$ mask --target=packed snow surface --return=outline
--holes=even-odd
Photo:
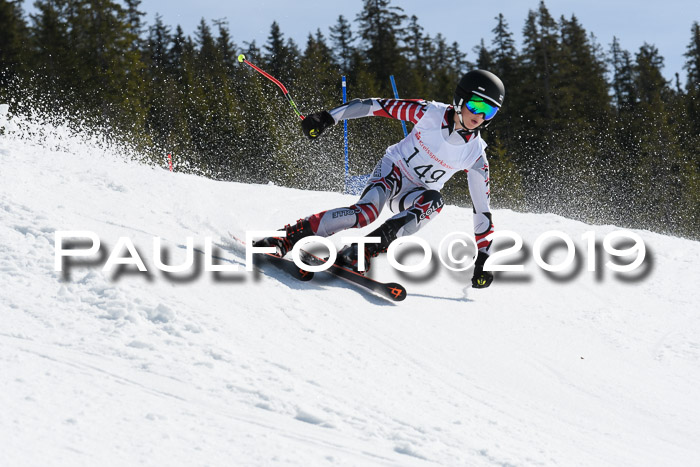
[[[362,292],[344,282],[321,277],[303,284],[264,264],[252,272],[245,271],[245,255],[228,234],[243,236],[247,230],[274,230],[305,215],[354,202],[354,196],[289,189],[276,186],[218,182],[131,161],[115,148],[61,127],[36,125],[4,115],[0,121],[0,244],[0,466],[213,465],[574,465],[647,466],[700,464],[700,243],[638,230],[647,250],[644,264],[631,273],[617,273],[608,268],[603,239],[619,227],[587,225],[554,215],[493,211],[496,229],[517,232],[525,246],[501,262],[524,264],[524,272],[500,272],[490,289],[468,288],[471,271],[452,272],[434,258],[429,269],[416,273],[399,273],[382,256],[373,263],[372,276],[405,284],[410,296],[398,305]],[[563,232],[575,242],[575,262],[566,271],[547,273],[533,261],[533,247],[538,237],[551,230]],[[99,253],[55,270],[56,231],[91,231],[101,240]],[[448,206],[419,234],[435,251],[448,233],[472,231],[471,209]],[[163,273],[156,265],[156,253],[167,264],[182,264],[188,257],[188,237],[193,238],[195,266],[181,273]],[[102,270],[107,258],[132,258],[126,246],[131,241],[148,272],[131,265]],[[214,264],[239,268],[239,272],[207,272],[206,238],[212,239]],[[561,239],[545,258],[553,265],[563,261],[567,252]],[[592,231],[596,241],[595,271],[589,271],[589,242],[582,235]],[[402,261],[418,261],[422,255],[411,251]],[[154,236],[161,239],[161,249],[154,248]],[[330,240],[341,246],[339,234]]]

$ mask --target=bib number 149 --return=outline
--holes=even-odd
[[[441,169],[433,170],[433,164],[426,164],[413,167],[412,168],[414,172],[422,182],[427,184],[431,183],[435,183],[439,181],[446,173],[446,171]],[[409,168],[410,166],[410,162],[420,151],[419,149],[414,147],[414,151],[411,155],[404,159],[404,161]]]

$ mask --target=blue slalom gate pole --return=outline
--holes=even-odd
[[[395,99],[399,99],[399,97],[394,77],[394,75],[390,75],[390,79]],[[406,124],[403,120],[401,121],[402,125],[405,138],[407,135],[407,129]]]
[[[344,120],[344,158],[345,180],[345,191],[348,192],[349,170],[349,162],[348,139],[348,127],[347,120]],[[347,86],[346,77],[342,75],[342,92],[343,104],[347,103]]]

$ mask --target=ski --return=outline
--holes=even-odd
[[[303,281],[310,281],[314,276],[314,272],[308,271],[298,267],[292,260],[280,257],[276,255],[268,253],[263,253],[261,257],[276,267],[286,272],[298,280]]]
[[[340,266],[333,264],[323,272],[330,274],[356,286],[389,300],[395,302],[401,301],[405,299],[407,295],[405,288],[401,285],[393,282],[385,283],[381,282]],[[284,258],[273,254],[265,253],[259,256],[263,259],[301,281],[310,281],[314,276],[314,272],[307,271],[297,266],[292,259]],[[300,258],[304,263],[315,266],[326,264],[325,260],[300,248]],[[230,237],[245,248],[245,241],[234,235],[229,232]]]
[[[287,273],[298,280],[303,281],[309,281],[313,278],[314,273],[298,267],[291,259],[287,259],[270,253],[262,253],[255,256],[260,258],[269,263]],[[229,232],[229,236],[242,247],[246,247],[245,241],[237,236]]]
[[[333,264],[330,268],[324,271],[346,281],[392,301],[396,302],[404,300],[408,294],[402,285],[393,282],[387,283],[380,282],[351,270]],[[310,265],[316,266],[326,264],[325,260],[300,248],[300,257],[302,261]]]

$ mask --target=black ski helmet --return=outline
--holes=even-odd
[[[474,94],[479,96],[496,106],[500,108],[503,102],[505,94],[505,88],[501,80],[494,74],[488,71],[478,69],[466,73],[460,80],[455,90],[453,104],[459,116],[460,121],[462,124],[461,107]],[[491,120],[487,120],[480,126],[484,128],[490,124]]]

